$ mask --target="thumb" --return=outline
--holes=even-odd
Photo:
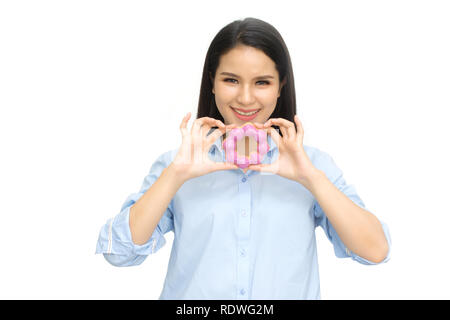
[[[271,164],[251,164],[253,165],[249,165],[248,168],[250,170],[262,172],[276,173],[275,167]]]
[[[229,170],[238,169],[240,168],[235,164],[230,162],[223,162],[221,163],[215,163],[213,171],[225,170]]]

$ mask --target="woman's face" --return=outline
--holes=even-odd
[[[247,122],[257,122],[262,123],[266,122],[275,109],[280,92],[283,84],[280,86],[279,76],[274,63],[263,51],[249,46],[239,45],[231,50],[227,53],[221,56],[214,81],[212,91],[215,95],[215,101],[219,111],[223,117],[226,125],[231,124],[236,124],[239,126]],[[255,115],[244,116],[237,114],[236,109],[246,113],[256,110],[259,111]]]

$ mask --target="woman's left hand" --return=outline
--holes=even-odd
[[[303,142],[304,130],[297,115],[293,118],[297,126],[297,132],[292,122],[282,118],[270,118],[264,125],[256,123],[257,129],[268,129],[268,132],[276,144],[279,150],[279,155],[276,162],[269,164],[248,165],[248,169],[256,171],[273,173],[300,183],[306,187],[313,177],[318,173],[318,169],[312,164],[303,147]],[[281,137],[275,129],[271,127],[273,124],[279,127],[283,136]]]

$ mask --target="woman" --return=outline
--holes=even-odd
[[[387,226],[366,210],[354,187],[346,183],[340,170],[328,154],[316,148],[303,145],[303,129],[296,112],[296,106],[293,74],[288,50],[281,36],[273,26],[259,19],[249,18],[232,22],[223,28],[213,40],[207,52],[203,73],[197,118],[189,131],[187,127],[190,116],[189,112],[181,122],[182,143],[179,148],[165,152],[153,164],[139,192],[130,195],[117,215],[109,220],[101,229],[96,253],[102,253],[108,262],[117,266],[139,265],[150,254],[157,252],[165,243],[164,233],[174,231],[174,240],[163,290],[159,299],[320,299],[320,291],[315,234],[315,227],[321,226],[332,243],[337,257],[349,257],[363,264],[371,265],[386,262],[390,257],[390,238]],[[258,128],[268,132],[269,150],[261,164],[241,169],[234,164],[226,162],[222,142],[227,131],[250,121]]]

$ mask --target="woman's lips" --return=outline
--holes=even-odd
[[[232,107],[230,108],[243,112],[247,113],[250,112],[257,111],[257,110],[259,111],[260,109],[254,109],[246,110]]]
[[[258,114],[261,109],[245,110],[234,108],[230,106],[230,107],[233,111],[236,116],[240,119],[244,121],[250,121],[254,119]],[[238,110],[242,112],[248,112],[257,111],[257,112],[253,114],[248,116],[242,115],[236,112],[236,110]]]

